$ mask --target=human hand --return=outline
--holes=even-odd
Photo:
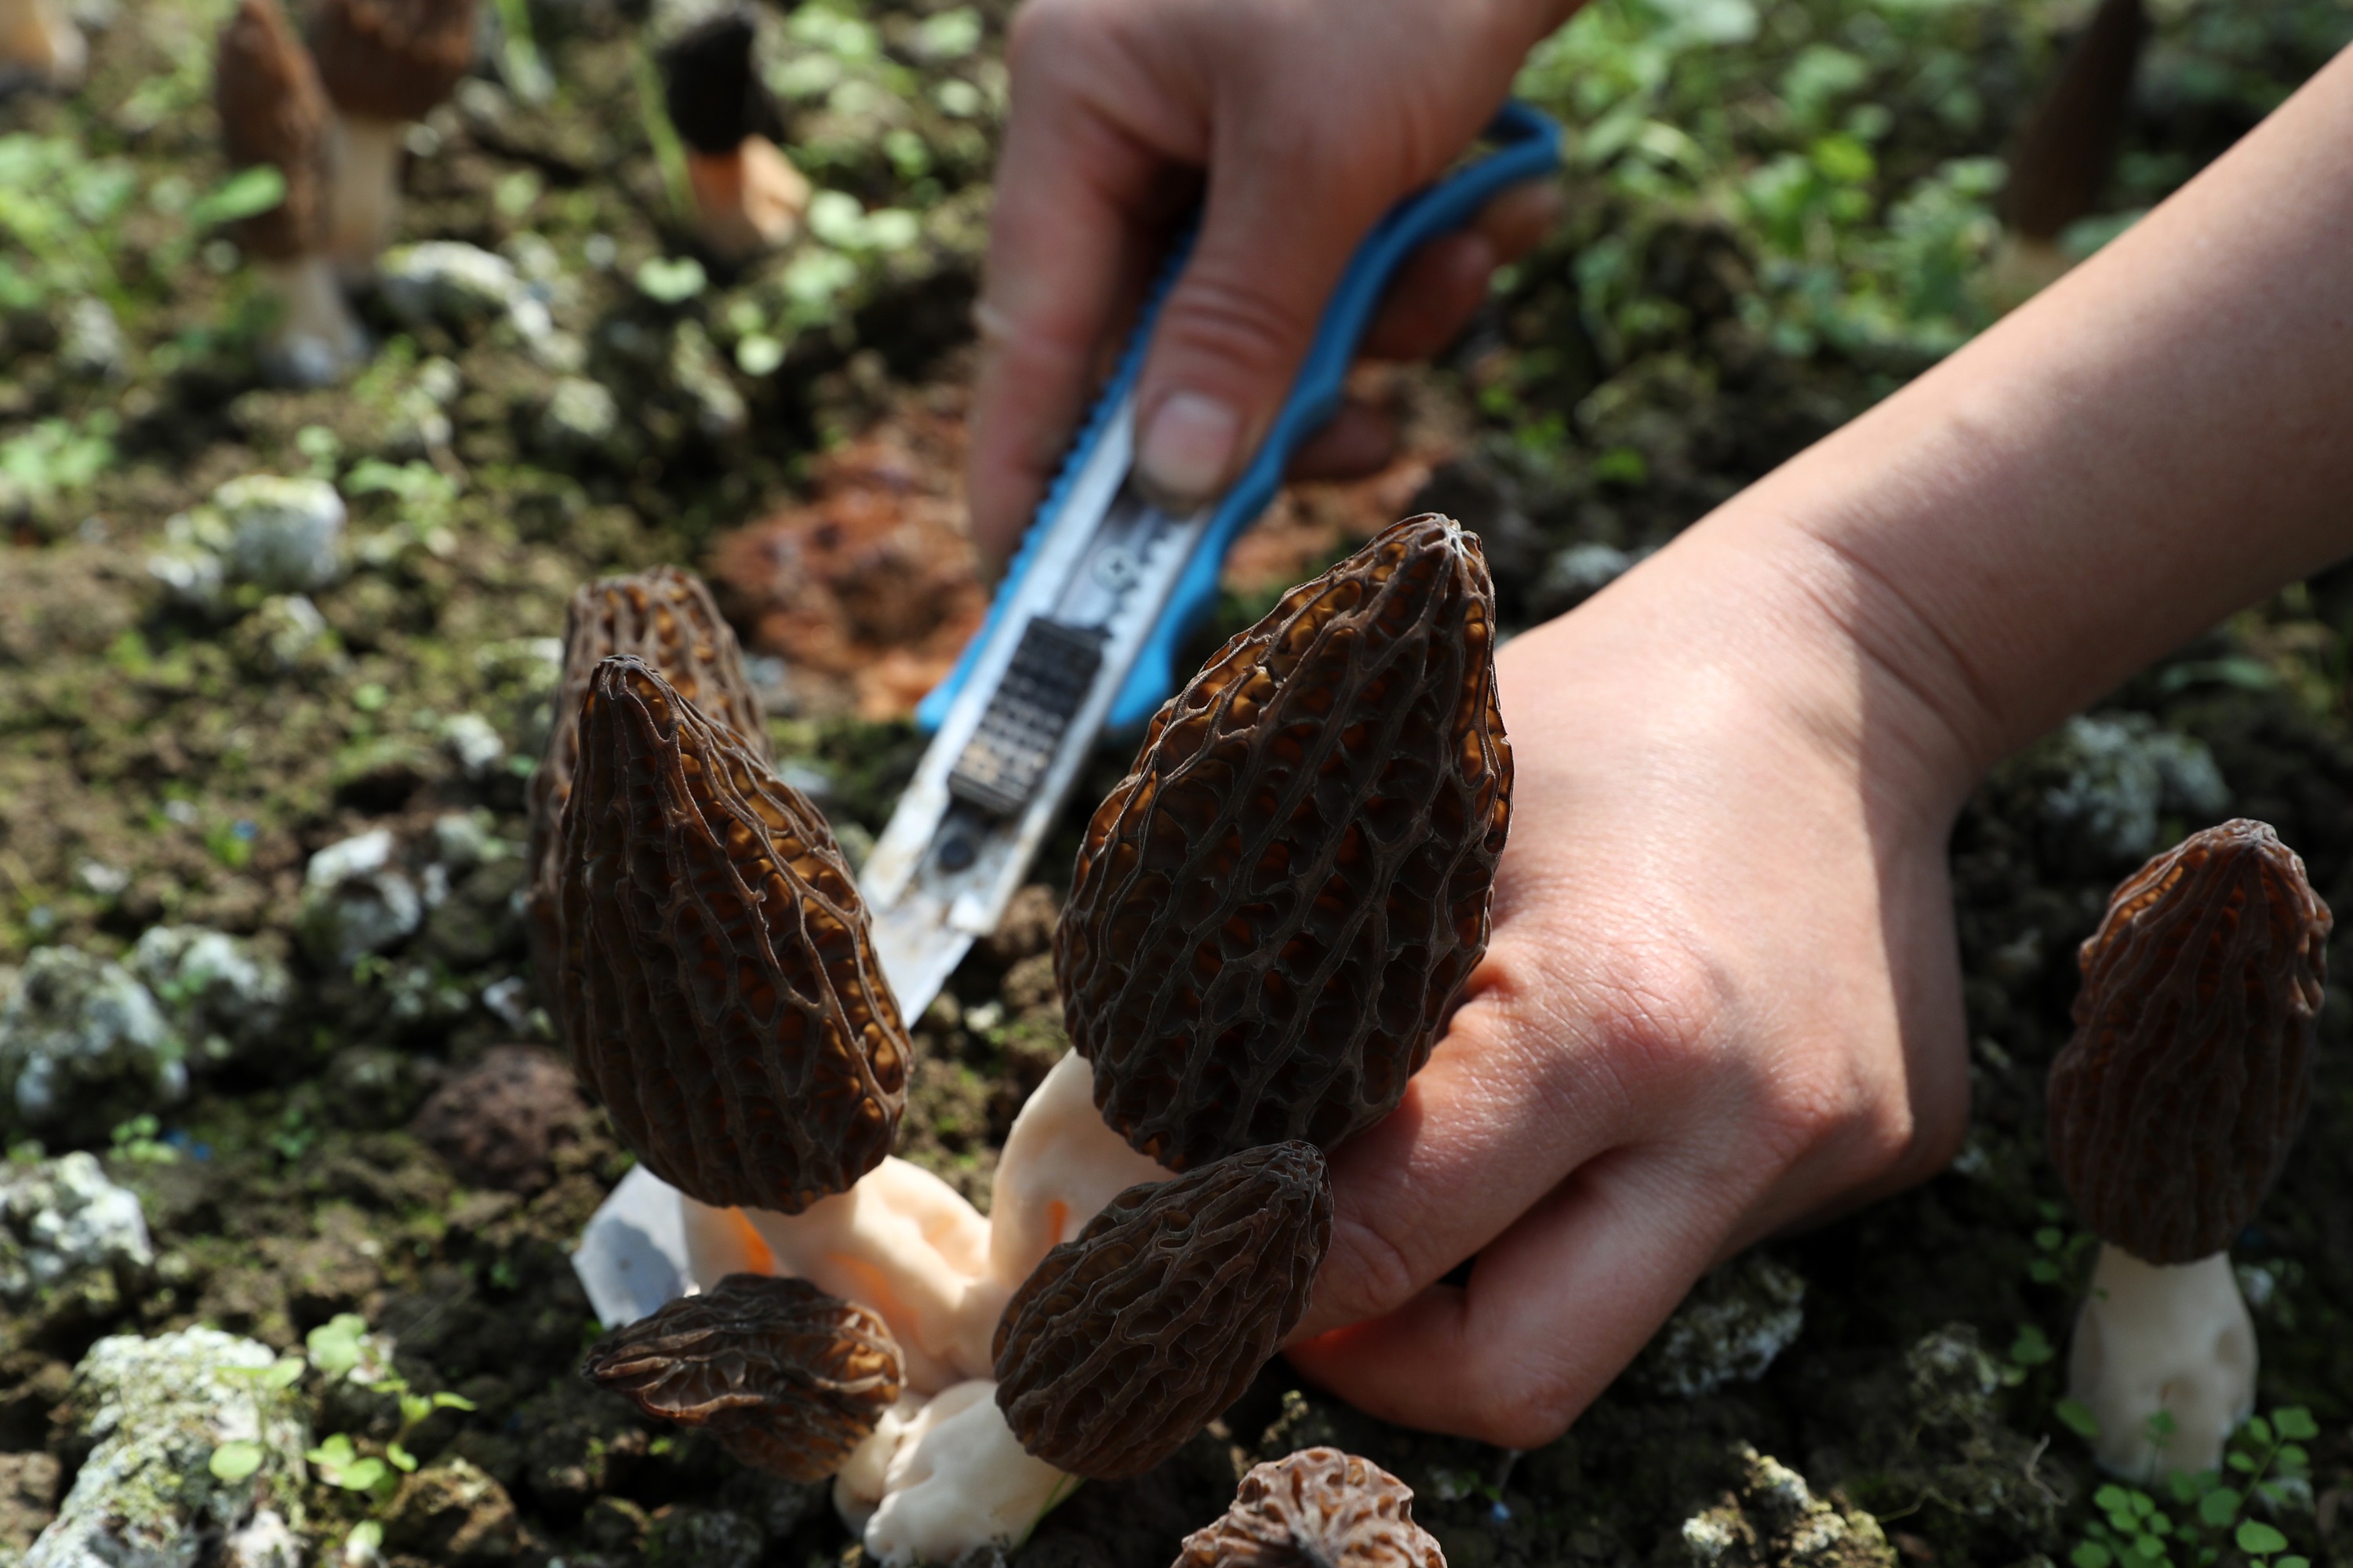
[[[1206,500],[1230,480],[1272,421],[1333,288],[1362,236],[1393,201],[1439,175],[1492,118],[1526,50],[1574,9],[1571,0],[1031,0],[1017,15],[1008,48],[1013,109],[999,164],[987,281],[978,313],[984,338],[968,491],[974,536],[987,557],[1008,555],[1063,453],[1119,329],[1147,285],[1177,223],[1208,185],[1202,228],[1185,272],[1161,313],[1138,390],[1138,476],[1173,501]],[[1535,246],[1558,208],[1548,184],[1501,195],[1468,230],[1427,244],[1402,269],[1364,344],[1371,357],[1424,357],[1451,341],[1484,297],[1491,271]],[[1358,411],[1346,411],[1297,455],[1293,471],[1340,472],[1379,465],[1386,432]]]
[[[1923,1178],[1948,1160],[1967,1124],[1966,1056],[1945,858],[1946,832],[1975,764],[1931,708],[1865,660],[1836,615],[1837,582],[1808,581],[1823,553],[1699,530],[1567,617],[1510,642],[1498,657],[1502,707],[1515,751],[1514,820],[1495,892],[1493,942],[1447,1032],[1396,1113],[1335,1152],[1335,1227],[1313,1303],[1289,1352],[1299,1371],[1369,1414],[1524,1448],[1556,1437],[1640,1349],[1701,1273],[1764,1234]],[[1476,1254],[1465,1287],[1432,1283]]]

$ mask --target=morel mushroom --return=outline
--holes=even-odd
[[[1104,1123],[1092,1104],[1092,1070],[1074,1051],[1067,1053],[1023,1104],[1007,1137],[998,1163],[988,1224],[989,1274],[1008,1294],[1026,1281],[1052,1247],[1071,1240],[1118,1195],[1134,1186],[1164,1180],[1166,1173],[1150,1157],[1138,1153]]]
[[[627,1395],[649,1414],[712,1430],[745,1464],[804,1483],[833,1476],[900,1396],[902,1369],[901,1351],[879,1316],[862,1306],[828,1295],[805,1280],[736,1273],[704,1293],[673,1302],[655,1315],[608,1335],[589,1352],[583,1372],[592,1382]]]
[[[660,52],[667,112],[685,146],[687,168],[700,236],[714,256],[733,262],[788,242],[797,232],[812,196],[809,182],[789,161],[768,134],[776,129],[776,111],[754,67],[755,20],[749,11],[733,11],[709,18],[674,39]]]
[[[1072,1241],[1053,1248],[1008,1304],[996,1334],[997,1401],[1024,1448],[1060,1469],[1105,1480],[1136,1476],[1166,1458],[1237,1399],[1305,1310],[1331,1231],[1332,1200],[1324,1157],[1313,1144],[1293,1140],[1229,1155],[1173,1180],[1133,1188],[1119,1195]]]
[[[710,721],[643,660],[617,655],[597,664],[580,714],[578,768],[563,814],[558,919],[563,951],[559,999],[576,1066],[627,1143],[656,1175],[702,1202],[797,1213],[854,1183],[888,1153],[903,1105],[911,1047],[872,949],[864,905],[820,812],[768,770],[730,729]]]
[[[647,571],[601,579],[575,589],[567,609],[560,683],[554,700],[554,721],[541,765],[532,777],[530,789],[531,931],[534,969],[543,989],[553,991],[560,967],[560,938],[556,927],[556,890],[561,851],[560,821],[577,764],[579,715],[596,668],[607,657],[623,653],[642,659],[707,718],[727,729],[762,764],[772,759],[765,717],[744,668],[738,642],[700,577],[675,567],[661,566]],[[546,997],[551,1014],[562,1012],[557,997]]]
[[[2192,1472],[2217,1467],[2229,1433],[2252,1412],[2256,1362],[2254,1333],[2225,1250],[2279,1174],[2307,1107],[2331,915],[2308,885],[2302,862],[2263,823],[2240,819],[2201,832],[2151,861],[2116,889],[2100,927],[2081,947],[2075,1033],[2049,1075],[2050,1147],[2063,1184],[2104,1244],[2071,1350],[2071,1392],[2099,1421],[2095,1456],[2112,1472],[2145,1476],[2159,1466]],[[2155,1441],[2148,1419],[2161,1410],[2172,1419],[2170,1438]]]
[[[1243,1478],[1229,1510],[1213,1524],[1187,1537],[1173,1568],[1446,1568],[1438,1542],[1411,1520],[1412,1489],[1366,1459],[1329,1447],[1314,1447],[1256,1466]]]
[[[0,91],[27,79],[55,87],[69,87],[80,79],[87,62],[87,42],[58,0],[0,0]]]
[[[406,122],[419,120],[448,94],[473,59],[476,0],[323,0],[311,17],[311,42],[325,88],[337,111],[332,147],[333,195],[326,249],[348,279],[364,278],[394,230],[397,214],[402,139]]]
[[[2046,94],[2027,115],[2010,152],[2001,204],[2005,233],[1991,269],[1997,302],[2005,305],[2021,302],[2065,273],[2071,262],[2059,243],[2064,230],[2094,211],[2113,169],[2130,110],[2133,83],[2147,27],[2144,0],[2104,0],[2069,51]]]
[[[1328,1149],[1395,1108],[1488,940],[1490,885],[1507,832],[1512,763],[1495,694],[1493,592],[1477,539],[1451,520],[1428,514],[1394,524],[1328,572],[1292,590],[1265,620],[1232,639],[1154,718],[1133,771],[1099,807],[1084,835],[1054,954],[1070,1036],[1094,1065],[1097,1106],[1133,1146],[1179,1171],[1260,1144],[1301,1138]]]
[[[322,249],[330,111],[311,59],[273,0],[242,0],[217,38],[215,100],[230,163],[240,167],[267,164],[277,169],[284,181],[284,197],[276,207],[241,220],[237,238],[259,260],[281,309],[259,348],[263,369],[272,379],[304,386],[330,385],[361,359],[366,351],[365,335],[352,314]]]

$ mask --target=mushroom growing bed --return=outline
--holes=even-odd
[[[892,1331],[897,1371],[846,1285],[720,1287],[604,1351],[567,1256],[587,1217],[633,1163],[607,1113],[576,1088],[533,971],[555,962],[533,894],[567,606],[581,588],[659,566],[703,574],[658,591],[607,652],[648,658],[707,716],[756,729],[776,772],[839,847],[795,863],[810,887],[851,867],[885,821],[921,741],[905,721],[983,602],[960,549],[957,468],[972,350],[966,323],[1002,109],[998,4],[767,6],[754,61],[777,93],[776,143],[814,188],[785,248],[735,266],[700,249],[689,169],[663,137],[659,50],[693,18],[587,0],[483,4],[465,77],[396,137],[405,165],[377,284],[354,294],[365,359],[335,386],[273,384],[265,262],[278,250],[213,117],[217,0],[70,10],[89,45],[82,86],[0,96],[0,1555],[177,1542],[175,1562],[726,1565],[845,1563],[862,1552],[836,1494],[881,1499],[889,1465],[846,1460],[848,1483],[796,1479],[760,1459],[756,1368],[821,1363],[830,1434],[962,1432],[996,1409],[994,1315],[968,1342]],[[2100,1248],[2046,1147],[2045,1079],[2072,1034],[2079,945],[2144,860],[2232,818],[2269,823],[2330,906],[2353,909],[2353,584],[2341,571],[2298,587],[2189,646],[2003,766],[1953,835],[1975,1094],[1968,1143],[1950,1171],[1707,1280],[1559,1442],[1517,1456],[1381,1425],[1324,1398],[1275,1360],[1142,1471],[1057,1489],[1012,1564],[1163,1568],[1279,1530],[1339,1539],[1410,1490],[1412,1520],[1456,1568],[1488,1564],[2025,1564],[2116,1550],[2117,1525],[2168,1515],[2170,1560],[2353,1564],[2353,1019],[2338,979],[2318,996],[2309,1119],[2253,1215],[2229,1238],[2227,1274],[2262,1344],[2254,1399],[2233,1450],[2279,1485],[2213,1526],[2214,1485],[2186,1498],[2102,1471],[2063,1404],[2069,1339]],[[1499,632],[1567,609],[1817,434],[1898,384],[1984,319],[1971,270],[1990,260],[1993,169],[2034,85],[2089,7],[2059,0],[1921,7],[1796,0],[1596,8],[1524,90],[1577,123],[1677,126],[1643,132],[1569,175],[1569,222],[1443,364],[1365,382],[1401,414],[1396,460],[1371,479],[1293,486],[1238,557],[1193,661],[1398,517],[1461,518],[1493,569]],[[896,1136],[861,1151],[899,1208],[986,1216],[962,1277],[1010,1295],[1068,1231],[1052,1150],[1073,1126],[1100,1128],[1082,1073],[1133,1085],[1130,1138],[1194,1140],[1200,1172],[1233,1151],[1214,1120],[1153,1122],[1155,1063],[1071,1057],[1053,951],[1064,906],[1101,911],[1070,811],[994,935],[902,1035]],[[2162,5],[2104,210],[2122,214],[2163,196],[2353,33],[2339,0]],[[780,1224],[713,1210],[708,1255],[764,1274],[855,1216],[815,1202]],[[1086,970],[1103,1016],[1159,1004],[1115,965]],[[678,683],[721,620],[744,641],[741,668]],[[1111,742],[1073,795],[1082,809],[1110,794],[1136,755]],[[1092,1212],[1155,1169],[1084,1174],[1063,1201]],[[1215,1209],[1122,1203],[1116,1225],[1177,1227]],[[1050,1401],[1069,1369],[1034,1356],[1023,1375]]]

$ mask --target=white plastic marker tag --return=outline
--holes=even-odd
[[[680,1192],[640,1166],[631,1169],[592,1217],[571,1260],[598,1319],[609,1329],[638,1321],[686,1293],[691,1285]]]

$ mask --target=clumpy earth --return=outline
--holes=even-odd
[[[683,18],[629,0],[502,0],[474,73],[410,135],[402,245],[360,307],[377,348],[348,386],[296,392],[262,384],[253,346],[269,307],[222,222],[238,210],[208,106],[210,38],[225,0],[87,0],[93,68],[81,90],[0,98],[0,1560],[68,1563],[153,1542],[169,1563],[815,1564],[860,1559],[822,1495],[746,1471],[702,1436],[652,1427],[575,1373],[595,1325],[565,1253],[628,1159],[551,1054],[518,916],[525,782],[541,748],[564,599],[585,577],[670,560],[706,569],[754,652],[779,757],[860,855],[921,749],[905,716],[980,611],[958,502],[973,294],[1005,90],[1001,0],[765,6],[762,69],[784,104],[788,150],[821,190],[800,240],[742,270],[697,255],[641,45]],[[2063,1344],[2090,1255],[2042,1151],[2042,1076],[2066,1033],[2074,954],[2115,879],[2184,831],[2236,812],[2274,822],[2334,905],[2353,910],[2352,576],[2335,571],[2234,618],[1998,770],[1966,810],[1951,844],[1972,1043],[1974,1124],[1954,1168],[1915,1191],[1724,1269],[1563,1440],[1522,1456],[1383,1427],[1271,1368],[1216,1426],[1140,1481],[1081,1488],[1011,1561],[1160,1568],[1259,1458],[1329,1442],[1400,1475],[1456,1564],[2101,1564],[2140,1534],[2147,1562],[2353,1561],[2353,1006],[2330,989],[2311,1127],[2235,1256],[2263,1337],[2262,1408],[2306,1410],[2238,1443],[2270,1494],[2104,1491],[2062,1406]],[[1522,89],[1572,124],[1564,232],[1500,282],[1492,309],[1436,367],[1368,372],[1359,389],[1402,417],[1397,460],[1367,481],[1294,486],[1233,562],[1215,637],[1383,522],[1430,505],[1482,530],[1514,627],[1564,611],[1723,498],[1966,340],[2000,304],[1999,154],[2087,7],[2077,0],[1610,0],[1542,50]],[[1067,822],[1007,921],[923,1015],[903,1150],[984,1203],[1009,1118],[1062,1048],[1048,949],[1076,829]],[[2353,33],[2346,0],[2161,0],[2106,196],[2064,239],[2084,252],[2222,149]],[[1109,746],[1082,799],[1119,775]]]

